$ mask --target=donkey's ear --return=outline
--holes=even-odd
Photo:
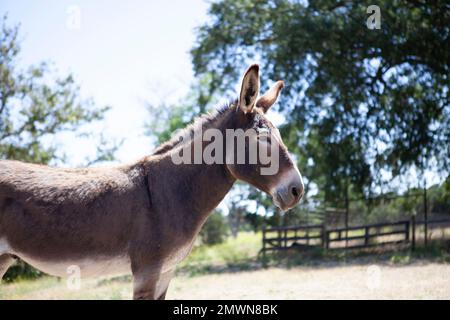
[[[240,93],[239,98],[239,107],[243,112],[245,114],[251,112],[256,102],[259,92],[260,81],[259,76],[259,66],[256,64],[254,64],[249,67],[245,73],[242,81]]]
[[[276,102],[282,89],[284,86],[284,82],[282,81],[277,81],[266,93],[257,100],[256,105],[256,106],[260,108],[266,113],[271,106]]]

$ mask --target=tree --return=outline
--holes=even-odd
[[[446,1],[427,3],[420,1],[376,1],[381,11],[381,28],[372,30],[366,28],[367,6],[360,2],[321,0],[316,1],[260,0],[222,0],[211,4],[209,21],[197,30],[197,42],[191,52],[196,75],[213,74],[209,84],[210,96],[230,90],[247,62],[256,59],[262,66],[262,85],[268,85],[268,80],[284,79],[287,85],[282,96],[279,110],[286,116],[287,122],[281,131],[288,148],[297,155],[300,166],[306,177],[316,183],[326,199],[343,198],[350,188],[353,193],[370,193],[376,184],[385,182],[381,173],[399,176],[414,167],[422,170],[431,168],[445,177],[449,172],[450,132],[449,78],[450,49],[449,45],[450,11]]]
[[[37,66],[31,66],[26,70],[18,69],[18,62],[20,53],[19,26],[9,27],[7,23],[7,17],[3,16],[0,20],[0,150],[0,158],[20,160],[37,163],[48,163],[52,160],[58,159],[64,161],[63,155],[57,153],[56,148],[45,141],[63,131],[76,131],[83,125],[102,119],[109,107],[96,107],[92,100],[84,100],[80,98],[79,88],[71,74],[61,78],[54,75],[48,63],[43,63]],[[97,158],[86,161],[91,165],[95,162],[112,160],[118,145],[114,143],[110,145],[103,136],[100,136]],[[90,135],[83,131],[82,135]]]
[[[215,210],[209,217],[202,228],[199,235],[203,243],[209,245],[222,243],[228,235],[228,227],[225,218],[219,210]]]
[[[249,193],[250,189],[247,185],[237,182],[234,186],[228,201],[228,223],[231,234],[235,239],[239,232],[244,228],[244,224],[249,221],[245,221],[248,209],[248,200],[250,195]]]
[[[18,61],[20,53],[19,32],[19,26],[9,27],[7,23],[7,19],[5,15],[0,21],[0,159],[12,159],[45,164],[56,159],[64,162],[64,155],[59,154],[55,147],[45,142],[46,138],[53,137],[64,131],[76,131],[83,125],[102,119],[109,107],[96,107],[92,100],[84,100],[80,98],[79,88],[71,75],[60,78],[54,76],[48,63],[43,63],[37,66],[30,66],[26,71],[18,69]],[[98,161],[106,161],[113,160],[115,151],[119,145],[114,142],[109,142],[101,134],[95,159],[87,159],[87,164],[92,164]],[[36,277],[40,272],[22,262],[10,269],[4,278],[9,280],[19,277]],[[79,132],[80,135],[89,136],[88,132]]]
[[[187,95],[178,101],[169,103],[166,101],[168,97],[164,96],[159,96],[157,102],[147,103],[147,109],[151,120],[145,124],[147,130],[146,134],[155,139],[156,144],[161,144],[169,139],[176,130],[184,128],[189,124],[197,117],[205,113],[211,108],[211,104],[216,100],[207,94],[211,74],[205,74],[197,81],[192,84]]]

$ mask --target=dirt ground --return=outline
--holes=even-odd
[[[208,275],[188,279],[178,278],[174,280],[168,294],[168,299],[450,299],[450,265],[438,264],[429,264],[425,265],[394,266],[380,265],[348,266],[327,268],[302,267],[289,269],[282,269],[274,268],[270,269],[232,274]]]
[[[192,277],[178,276],[172,282],[167,295],[167,299],[450,299],[450,265],[435,263],[416,263],[407,265],[357,265],[317,267],[273,268],[239,272],[204,275]],[[54,278],[43,278],[39,280],[0,285],[0,299],[129,299],[131,295],[131,285],[129,277],[109,280],[83,280],[81,290],[68,290],[64,280],[58,280]]]

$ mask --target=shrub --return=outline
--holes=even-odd
[[[32,279],[40,277],[43,273],[34,268],[23,261],[19,260],[17,263],[10,267],[6,273],[3,278],[3,281],[10,282],[11,282],[17,279]]]
[[[215,211],[208,219],[204,225],[200,233],[200,237],[203,244],[216,244],[224,242],[224,241],[228,235],[229,228],[226,220],[224,216],[219,211]]]

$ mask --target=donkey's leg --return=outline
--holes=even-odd
[[[173,275],[173,270],[162,273],[157,272],[153,271],[142,271],[133,273],[134,281],[134,286],[133,299],[139,299],[154,300],[158,299],[162,300],[164,299],[171,279]]]
[[[0,281],[6,272],[9,268],[11,266],[16,262],[16,258],[13,256],[9,254],[2,254],[4,255],[0,255]]]
[[[133,272],[133,300],[156,300],[156,286],[158,281],[159,275],[158,273],[143,273],[139,272],[137,273]]]
[[[164,273],[160,278],[158,282],[158,286],[159,290],[158,290],[160,293],[157,299],[160,300],[165,300],[166,295],[170,282],[173,277],[174,271],[172,270],[169,271]]]

